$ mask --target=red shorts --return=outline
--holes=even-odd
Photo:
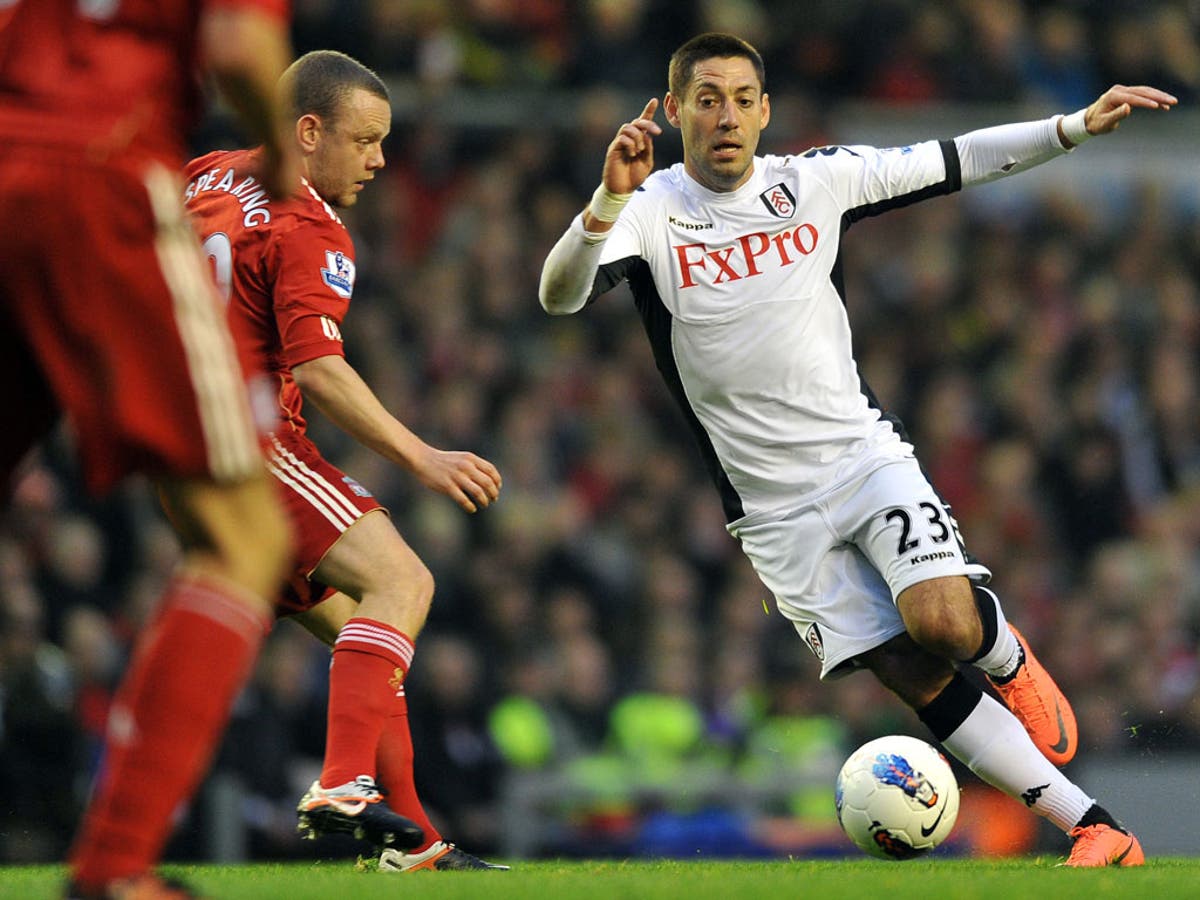
[[[8,406],[0,449],[0,476],[7,480],[24,454],[64,413],[73,427],[88,488],[101,493],[129,472],[233,482],[261,473],[262,459],[242,376],[208,266],[183,212],[177,178],[159,163],[94,165],[46,158],[46,151],[0,150],[0,335],[0,382],[5,385]]]
[[[277,484],[296,536],[295,546],[296,568],[276,606],[276,615],[285,616],[309,609],[334,592],[332,588],[310,578],[330,549],[351,525],[367,513],[384,509],[364,487],[324,459],[315,445],[305,435],[288,430],[270,436],[267,447],[267,465]]]

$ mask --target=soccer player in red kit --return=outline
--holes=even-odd
[[[381,848],[381,869],[497,868],[442,840],[424,812],[413,785],[412,756],[403,683],[433,596],[433,578],[368,490],[325,460],[307,435],[301,399],[308,399],[356,440],[413,473],[424,485],[449,496],[470,513],[487,506],[498,497],[502,479],[492,464],[472,453],[444,451],[429,446],[389,413],[345,358],[341,329],[352,296],[356,270],[353,244],[336,210],[353,205],[364,186],[384,164],[382,142],[390,130],[391,110],[387,89],[374,73],[343,53],[319,50],[299,58],[282,78],[282,92],[293,107],[295,136],[306,178],[289,200],[271,202],[256,182],[262,150],[219,151],[194,160],[186,169],[186,200],[229,306],[231,332],[248,361],[264,360],[276,383],[278,418],[268,446],[268,461],[298,536],[297,569],[279,604],[280,615],[292,615],[332,647],[326,755],[322,772],[298,806],[301,828],[310,835],[338,831],[358,834]]]
[[[0,376],[8,390],[9,413],[0,443],[0,466],[7,488],[26,453],[64,416],[74,433],[88,487],[100,493],[132,471],[150,476],[175,508],[185,557],[138,645],[113,705],[101,770],[71,854],[71,897],[190,897],[188,892],[153,875],[177,808],[188,800],[205,769],[270,620],[270,602],[290,560],[290,528],[266,474],[244,378],[209,274],[179,200],[176,171],[185,156],[187,131],[202,108],[199,73],[210,73],[249,127],[266,142],[265,187],[284,194],[298,175],[294,149],[284,138],[273,86],[290,57],[285,0],[114,0],[104,3],[10,0],[0,6],[0,264]]]

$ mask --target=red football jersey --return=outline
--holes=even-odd
[[[350,303],[355,277],[354,251],[350,235],[335,211],[306,183],[287,201],[270,201],[255,176],[258,166],[258,150],[217,151],[191,161],[187,166],[185,200],[215,272],[218,287],[228,300],[230,329],[247,370],[265,371],[279,379],[279,417],[303,434],[302,396],[291,375],[292,367],[323,356],[344,354],[340,327]]]
[[[217,6],[254,6],[273,16],[285,17],[289,0],[11,0],[0,4],[0,144],[34,144],[52,147],[58,152],[86,151],[89,159],[98,161],[137,151],[175,161],[184,158],[183,138],[201,109],[195,35],[202,8]]]

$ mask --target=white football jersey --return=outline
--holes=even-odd
[[[716,194],[691,179],[681,164],[653,173],[624,209],[602,248],[592,299],[627,278],[649,336],[659,368],[697,436],[731,522],[747,522],[793,508],[814,495],[887,460],[914,454],[893,422],[884,417],[860,377],[852,352],[851,333],[841,291],[839,257],[841,234],[854,220],[961,188],[959,158],[953,141],[931,141],[893,150],[851,145],[814,149],[801,156],[756,156],[752,177],[737,191]]]

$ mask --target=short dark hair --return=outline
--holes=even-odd
[[[670,92],[678,98],[682,98],[697,62],[713,58],[746,58],[752,63],[759,81],[761,90],[765,91],[765,70],[762,58],[758,51],[746,41],[732,34],[711,32],[693,37],[677,49],[669,60],[668,85]]]
[[[383,80],[372,70],[346,54],[330,50],[317,50],[305,54],[292,63],[280,78],[280,87],[294,119],[310,114],[318,116],[331,128],[336,124],[343,101],[352,90],[362,89],[390,103],[389,91]]]

